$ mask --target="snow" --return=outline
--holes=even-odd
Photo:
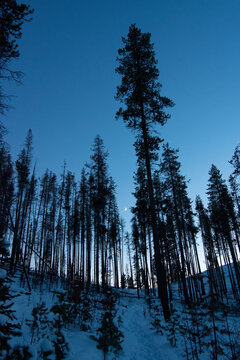
[[[176,349],[173,349],[166,337],[160,337],[151,327],[151,320],[147,312],[147,307],[145,299],[139,298],[141,299],[122,297],[116,306],[117,310],[116,318],[121,317],[122,323],[120,328],[124,336],[124,340],[122,344],[123,350],[119,354],[117,358],[123,360],[166,360],[168,359],[175,360],[179,359]],[[103,355],[101,351],[97,349],[95,341],[90,338],[91,332],[80,332],[76,330],[68,331],[67,338],[71,350],[69,355],[71,360],[78,360],[81,356],[81,360],[103,360]]]
[[[45,338],[41,341],[40,346],[42,351],[45,352],[54,351],[54,349],[51,343],[48,339]]]
[[[0,314],[0,326],[3,325],[5,325],[9,320],[9,318],[4,314]]]
[[[161,337],[151,328],[151,324],[145,299],[126,298],[128,297],[120,299],[119,310],[123,323],[121,327],[124,335],[123,354],[118,359],[139,360],[146,360],[153,359],[164,360],[169,359],[174,360],[179,358],[177,355],[176,350],[171,347],[168,341],[165,337]]]
[[[7,271],[1,268],[0,269],[0,279],[5,279],[7,275]]]
[[[87,332],[79,332],[79,331],[75,329],[73,330],[68,332],[67,335],[67,340],[70,347],[69,358],[69,359],[74,360],[80,360],[78,359],[85,360],[102,360],[103,356],[101,351],[97,349],[96,344],[96,342],[90,338],[90,334]]]
[[[186,359],[186,341],[190,359],[192,359],[190,333],[184,333],[184,328],[194,331],[192,319],[194,311],[198,313],[198,324],[200,331],[204,328],[206,332],[202,342],[202,353],[197,355],[199,360],[209,360],[211,347],[209,345],[213,339],[212,321],[208,308],[200,305],[196,309],[187,310],[179,297],[177,284],[172,284],[173,298],[172,306],[175,311],[171,321],[167,325],[164,321],[159,299],[152,297],[147,301],[142,290],[138,299],[136,290],[115,290],[114,292],[119,295],[115,307],[116,315],[114,321],[124,336],[122,344],[122,350],[117,356],[110,352],[107,356],[107,360],[113,359],[126,360],[175,360]],[[31,274],[32,293],[27,293],[27,287],[23,287],[19,276],[14,277],[14,282],[10,284],[12,293],[21,295],[13,299],[14,303],[13,309],[17,318],[16,322],[21,323],[22,337],[14,337],[11,341],[11,345],[28,345],[33,355],[33,360],[39,360],[39,350],[49,351],[53,349],[51,340],[54,334],[54,330],[52,326],[55,316],[50,310],[58,301],[58,296],[66,293],[66,283],[60,281],[52,282],[47,278],[42,282],[35,276]],[[67,324],[63,330],[64,335],[69,347],[69,351],[66,359],[71,360],[103,360],[103,351],[97,348],[97,342],[92,338],[97,336],[97,330],[100,326],[101,318],[104,312],[102,301],[104,297],[102,294],[97,295],[91,291],[88,296],[89,311],[92,317],[87,324],[86,331],[81,331],[81,324],[76,320],[75,324]],[[233,340],[237,345],[240,332],[239,325],[240,314],[237,303],[229,291],[229,304],[225,304],[223,308],[215,312],[217,327],[217,335],[221,346],[225,354],[230,354],[226,318],[223,312],[228,313],[227,319],[229,328],[235,333]],[[37,344],[31,342],[31,329],[26,322],[32,319],[32,309],[44,301],[49,312],[48,317],[49,322],[43,335]],[[6,318],[2,315],[0,322],[4,322]],[[227,357],[219,355],[219,360],[225,359]],[[204,280],[207,285],[207,277],[205,276]],[[228,284],[227,269],[225,270]],[[2,275],[7,272],[3,270]]]

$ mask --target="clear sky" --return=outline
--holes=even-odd
[[[12,65],[25,73],[23,86],[9,85],[6,91],[15,96],[10,103],[14,107],[3,120],[10,133],[6,139],[10,145],[14,160],[22,146],[28,129],[32,128],[34,139],[34,158],[37,162],[38,176],[42,175],[47,168],[59,174],[62,170],[63,161],[66,160],[68,168],[79,178],[81,169],[89,159],[90,151],[94,138],[98,134],[102,137],[109,152],[109,164],[110,172],[117,184],[118,202],[121,214],[126,218],[130,213],[123,210],[133,205],[133,182],[132,177],[137,164],[133,147],[133,135],[120,120],[115,120],[115,113],[120,105],[114,99],[116,87],[120,82],[120,77],[115,73],[117,50],[122,47],[121,36],[127,36],[129,24],[135,23],[144,32],[150,32],[154,43],[162,86],[162,94],[172,99],[176,105],[171,111],[172,117],[164,127],[160,128],[161,135],[173,147],[179,147],[183,174],[190,180],[189,193],[193,201],[198,193],[205,199],[205,194],[210,166],[213,162],[223,173],[225,178],[228,178],[231,168],[227,161],[231,159],[235,147],[240,141],[239,101],[240,89],[240,0],[226,0],[101,0],[33,0],[29,2],[35,10],[32,22],[25,25],[20,43],[21,58]]]

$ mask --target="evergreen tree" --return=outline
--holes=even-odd
[[[12,309],[13,301],[14,296],[11,295],[11,292],[9,287],[10,279],[7,275],[6,270],[0,268],[0,315],[1,319],[0,324],[0,357],[3,359],[8,358],[8,356],[11,352],[11,347],[8,341],[14,336],[20,336],[21,334],[20,330],[21,328],[20,324],[15,322],[16,318]],[[0,242],[0,253],[6,250]]]
[[[14,295],[12,294],[10,285],[12,281],[8,275],[6,270],[0,267],[0,325],[0,358],[4,360],[27,360],[33,357],[29,350],[28,346],[23,345],[19,345],[12,347],[10,342],[13,337],[22,335],[21,331],[21,327],[20,323],[16,321],[15,311],[12,308],[15,299],[18,295]],[[8,247],[5,241],[1,238],[0,245],[0,254],[9,255],[8,251]]]
[[[22,36],[22,27],[24,22],[31,20],[29,16],[33,13],[33,11],[30,6],[23,3],[19,3],[15,0],[1,0],[0,5],[0,80],[11,80],[20,81],[22,74],[18,71],[12,70],[9,66],[9,62],[13,59],[19,58],[20,53],[19,48],[17,42]],[[3,113],[7,107],[6,102],[6,97],[3,91],[1,83],[0,85],[0,113]]]
[[[59,316],[55,321],[53,326],[55,331],[55,339],[52,340],[55,350],[55,352],[56,360],[61,360],[66,359],[69,348],[62,331],[62,322]]]
[[[13,177],[13,169],[11,159],[11,157],[5,145],[0,148],[0,239],[2,239],[6,234],[9,224],[11,227],[10,219],[11,209],[13,201],[14,190]]]
[[[117,289],[119,286],[119,265],[120,241],[120,223],[115,191],[116,191],[116,186],[112,178],[110,176],[109,181],[108,192],[107,217],[107,225],[106,232],[108,248],[109,252],[113,255],[113,269],[114,285]],[[108,269],[110,269],[110,266],[108,262]],[[108,281],[109,286],[111,281]]]
[[[81,245],[80,256],[81,262],[80,275],[80,279],[82,286],[83,286],[85,278],[85,252],[86,244],[85,246],[87,224],[86,223],[87,202],[88,188],[87,182],[86,169],[84,168],[83,167],[81,175],[80,190],[80,220],[79,229],[81,226]],[[88,247],[87,252],[89,249]]]
[[[226,294],[226,290],[224,274],[219,267],[219,260],[218,262],[216,247],[214,241],[214,237],[208,212],[203,205],[201,198],[197,195],[196,202],[196,208],[198,215],[199,223],[203,244],[206,265],[208,273],[208,277],[210,289],[210,294],[213,298],[214,295],[220,295],[223,301],[223,293]]]
[[[146,173],[143,160],[140,157],[138,160],[138,169],[136,173],[134,178],[135,182],[135,190],[134,195],[136,199],[136,205],[132,209],[132,211],[135,216],[135,221],[137,221],[139,229],[139,247],[138,251],[140,256],[142,257],[141,262],[141,272],[143,277],[143,281],[146,293],[150,292],[149,291],[149,286],[148,277],[149,273],[147,252],[148,248],[147,242],[148,232],[150,221],[149,201],[147,184]],[[149,245],[150,250],[151,245]],[[150,262],[152,261],[150,257]]]
[[[230,195],[226,184],[222,177],[220,172],[214,164],[209,171],[209,179],[207,192],[208,196],[208,206],[211,222],[212,227],[214,231],[214,240],[218,249],[218,252],[224,256],[225,262],[229,262],[229,251],[231,256],[234,267],[236,280],[239,291],[240,291],[240,277],[239,268],[236,255],[236,244],[233,238],[234,223],[236,222],[233,201]],[[230,267],[228,271],[231,271]],[[233,277],[231,281],[234,281]],[[234,291],[234,285],[233,288]]]
[[[133,277],[132,260],[131,252],[130,239],[130,235],[127,231],[126,233],[125,238],[125,245],[127,246],[128,260],[129,262],[130,276],[127,277],[127,280],[128,288],[132,289],[134,288]]]
[[[93,213],[94,187],[94,179],[92,175],[93,174],[88,174],[88,179],[87,184],[88,194],[86,204],[86,269],[87,285],[87,289],[89,289],[91,280],[91,273],[92,265],[91,261],[92,253],[92,225],[94,221],[93,220]]]
[[[69,170],[66,175],[65,183],[64,202],[65,215],[64,226],[64,241],[63,248],[65,252],[65,245],[66,243],[67,253],[67,275],[68,279],[73,279],[72,266],[72,230],[72,198],[74,190],[74,176]],[[64,255],[63,253],[63,257],[64,259]]]
[[[48,321],[49,312],[44,302],[37,304],[37,306],[33,308],[32,313],[32,319],[26,321],[27,325],[30,327],[31,331],[31,344],[37,343],[39,341],[44,337],[49,325],[49,319]]]
[[[230,187],[231,187],[232,196],[234,200],[236,209],[238,216],[238,226],[239,228],[240,208],[240,183],[239,179],[240,173],[240,145],[238,145],[235,149],[234,154],[232,158],[229,162],[232,166],[233,167],[233,171],[229,178]]]
[[[229,162],[233,167],[234,168],[233,175],[235,176],[239,176],[240,174],[240,145],[238,145],[235,149],[234,154],[232,158]]]
[[[135,25],[130,25],[129,32],[127,38],[122,38],[124,47],[118,50],[118,56],[117,60],[119,64],[115,71],[122,76],[121,85],[117,87],[116,99],[125,104],[126,108],[120,108],[117,114],[117,118],[121,117],[128,127],[136,131],[138,137],[142,144],[146,170],[150,207],[151,224],[153,237],[157,279],[159,295],[162,304],[165,320],[169,320],[170,314],[168,303],[168,298],[165,267],[160,250],[156,211],[153,191],[151,157],[152,140],[151,133],[151,129],[155,124],[159,124],[163,125],[170,116],[164,112],[164,108],[173,106],[173,102],[167,98],[160,96],[160,92],[161,84],[158,82],[159,72],[156,66],[157,63],[153,49],[153,45],[150,41],[150,34],[141,32]],[[158,148],[160,139],[155,136],[155,148]]]
[[[166,196],[168,200],[168,205],[166,210],[168,221],[170,217],[173,222],[173,232],[170,232],[172,242],[175,242],[173,258],[179,253],[179,258],[176,264],[176,271],[180,274],[180,278],[186,303],[188,304],[195,299],[197,300],[199,290],[197,282],[193,282],[190,275],[196,275],[201,273],[200,265],[197,252],[196,241],[196,237],[197,229],[194,224],[192,208],[191,207],[191,201],[188,196],[187,191],[187,184],[184,176],[181,175],[180,169],[181,165],[178,159],[178,150],[171,149],[168,144],[165,144],[162,156],[162,161],[160,167],[160,176],[166,192]],[[201,280],[202,292],[204,293],[203,284]],[[168,244],[168,239],[164,242]]]
[[[104,356],[104,360],[106,359],[106,355],[109,350],[113,349],[115,353],[118,353],[121,349],[122,351],[122,346],[121,346],[123,335],[122,333],[117,327],[114,323],[114,317],[112,312],[108,311],[104,313],[102,320],[101,326],[98,330],[99,336],[97,339],[98,343],[98,348],[102,350],[103,350]]]
[[[121,278],[121,288],[124,289],[126,288],[127,281],[125,273],[122,273]]]
[[[140,272],[140,251],[139,236],[139,232],[136,219],[137,218],[133,217],[132,222],[132,241],[134,253],[134,258],[133,256],[135,271],[135,276],[137,287],[138,297],[139,295],[139,290],[141,289]]]
[[[104,289],[106,281],[105,245],[106,235],[106,227],[105,223],[106,219],[106,209],[109,177],[107,172],[108,168],[107,163],[107,158],[108,154],[104,147],[103,141],[99,135],[97,135],[94,141],[93,147],[92,149],[93,153],[91,157],[92,162],[91,165],[91,173],[93,177],[94,184],[93,185],[93,196],[94,218],[94,252],[95,264],[94,268],[95,270],[95,274],[94,278],[97,288],[98,292],[100,283],[99,279],[100,275],[100,267],[101,269],[102,285]]]
[[[61,175],[61,183],[58,188],[58,211],[56,229],[56,241],[55,241],[57,248],[55,252],[56,256],[55,261],[54,263],[58,270],[59,263],[60,261],[60,276],[64,277],[65,270],[63,261],[64,255],[64,246],[63,242],[64,234],[63,215],[64,201],[65,177],[65,175],[66,165],[64,161],[64,165],[63,172]]]
[[[22,254],[22,243],[24,227],[26,223],[26,215],[30,205],[33,199],[31,196],[29,199],[29,192],[32,190],[30,184],[30,177],[29,179],[32,156],[32,133],[31,128],[27,134],[24,146],[20,153],[16,162],[17,178],[17,193],[16,198],[14,222],[13,227],[13,236],[11,256],[10,267],[11,272],[13,271],[13,267],[20,261]]]
[[[104,313],[101,320],[101,325],[97,332],[99,335],[97,338],[93,336],[93,339],[98,342],[97,348],[103,350],[104,356],[104,360],[106,360],[107,353],[111,350],[117,355],[122,349],[121,343],[123,342],[124,337],[120,329],[115,324],[114,320],[116,316],[116,312],[114,309],[116,300],[108,290],[106,296],[103,302],[105,309]],[[119,326],[120,321],[118,321]]]

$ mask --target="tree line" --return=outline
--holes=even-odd
[[[238,259],[240,250],[239,233],[239,200],[240,150],[237,146],[231,162],[233,169],[229,188],[214,164],[209,171],[208,196],[208,205],[206,209],[199,195],[196,200],[197,226],[191,200],[188,195],[186,178],[181,174],[181,166],[178,156],[178,152],[161,139],[157,132],[157,125],[164,125],[171,115],[165,111],[175,105],[173,101],[162,95],[158,69],[150,33],[144,33],[135,25],[130,25],[127,37],[122,38],[123,46],[118,52],[116,72],[121,76],[121,83],[117,88],[116,99],[123,104],[116,114],[136,134],[134,146],[137,158],[137,168],[134,176],[136,204],[132,209],[131,232],[125,233],[123,221],[120,217],[116,199],[116,186],[108,171],[107,159],[108,154],[99,135],[94,140],[90,161],[82,170],[80,180],[64,166],[60,179],[49,169],[38,179],[32,161],[32,131],[28,132],[25,143],[14,164],[8,148],[3,140],[4,128],[1,128],[0,161],[0,240],[10,244],[9,266],[12,273],[18,264],[23,266],[26,273],[32,269],[41,273],[51,273],[79,283],[82,288],[95,284],[98,292],[108,286],[144,288],[147,294],[157,290],[166,322],[170,319],[172,294],[170,284],[177,281],[179,285],[179,291],[188,306],[199,301],[205,293],[197,247],[197,237],[200,229],[212,298],[216,296],[227,297],[226,279],[221,265],[226,264],[234,296],[239,299],[240,279]],[[0,57],[2,64],[8,64],[9,59],[20,56],[14,39],[21,37],[21,25],[33,11],[28,6],[16,7],[17,3],[4,1],[1,6],[1,18],[6,19],[6,13],[11,21],[3,30],[5,49],[10,49],[8,55],[2,51]],[[4,110],[3,93],[0,93],[1,109]],[[7,71],[2,65],[0,72]]]
[[[35,271],[54,273],[62,277],[66,276],[70,280],[78,280],[81,284],[94,282],[99,290],[100,278],[102,287],[110,284],[113,275],[115,287],[119,285],[119,276],[120,268],[118,258],[122,263],[122,227],[116,200],[116,186],[112,178],[108,173],[107,155],[102,139],[98,135],[94,140],[90,162],[81,170],[81,179],[77,181],[74,174],[66,169],[65,164],[59,181],[52,171],[47,170],[39,180],[36,176],[34,166],[31,170],[32,154],[32,133],[29,129],[24,146],[19,154],[14,167],[10,160],[10,154],[6,155],[6,149],[2,145],[1,162],[1,199],[0,234],[1,238],[8,238],[11,244],[10,268],[12,272],[17,264],[23,264],[28,272],[32,267]]]

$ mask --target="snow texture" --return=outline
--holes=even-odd
[[[114,321],[124,335],[121,352],[117,356],[110,351],[107,355],[107,360],[117,359],[122,360],[176,360],[186,359],[186,342],[190,360],[193,358],[190,340],[190,334],[193,324],[191,319],[192,313],[186,308],[178,294],[178,284],[172,285],[173,295],[172,307],[175,311],[171,321],[167,325],[164,321],[159,298],[151,297],[151,305],[146,299],[142,291],[138,299],[136,290],[113,290],[120,295],[115,305],[116,314]],[[14,337],[11,341],[11,345],[29,345],[33,356],[33,360],[38,360],[39,349],[46,351],[50,350],[54,351],[51,341],[55,332],[51,326],[55,315],[49,310],[57,303],[59,294],[63,295],[67,288],[66,283],[58,281],[52,282],[47,278],[42,282],[35,275],[29,276],[32,283],[32,292],[28,293],[26,288],[22,284],[20,274],[18,279],[15,275],[11,288],[12,293],[21,294],[14,299],[13,309],[18,320],[22,325],[22,337]],[[68,324],[62,329],[69,347],[69,351],[66,360],[103,360],[103,352],[97,348],[97,342],[92,338],[97,336],[97,330],[100,326],[101,319],[104,312],[102,304],[103,295],[91,294],[89,304],[92,317],[90,326],[83,331],[78,323],[74,324]],[[44,301],[49,313],[49,322],[44,332],[43,337],[38,344],[31,344],[31,329],[25,322],[32,319],[32,309]],[[195,309],[199,314],[197,326],[205,331],[204,338],[202,342],[202,352],[197,355],[199,360],[210,360],[211,343],[213,339],[211,318],[207,307],[200,306]],[[228,326],[234,333],[232,339],[238,347],[240,336],[238,305],[234,304],[234,300],[229,297],[228,312]],[[229,355],[229,340],[226,325],[226,320],[221,309],[216,314],[216,320],[219,342],[224,353]],[[228,357],[219,354],[219,360],[223,360]],[[184,328],[189,329],[189,334],[184,334]],[[1,271],[1,275],[5,276],[6,271]],[[204,280],[207,287],[207,276]]]
[[[0,269],[0,279],[5,279],[7,275],[7,271],[1,268]]]

